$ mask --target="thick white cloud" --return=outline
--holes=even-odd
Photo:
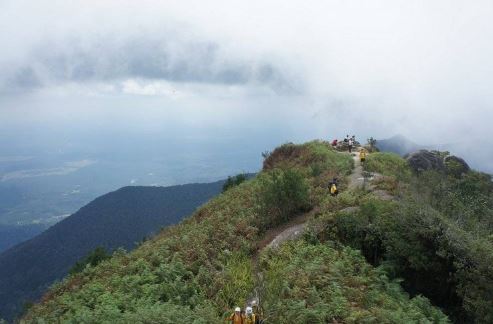
[[[325,136],[331,129],[340,132],[351,127],[364,135],[385,136],[400,132],[419,142],[447,143],[467,140],[488,142],[493,135],[489,122],[493,117],[493,2],[489,0],[385,1],[299,1],[219,0],[141,1],[31,1],[18,0],[0,2],[0,41],[3,46],[0,55],[0,86],[4,92],[18,91],[13,96],[24,96],[29,92],[73,94],[109,97],[132,95],[133,106],[146,106],[148,101],[137,97],[161,96],[188,112],[196,113],[191,119],[209,121],[209,114],[222,105],[233,107],[229,109],[218,108],[218,113],[235,115],[234,109],[248,110],[259,118],[277,116],[289,127],[307,136]],[[188,110],[199,103],[203,109]]]

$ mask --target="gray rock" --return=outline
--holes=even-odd
[[[445,166],[442,157],[436,152],[424,150],[421,150],[407,155],[406,159],[410,166],[415,172],[419,172],[427,170],[434,170],[445,171]]]
[[[464,173],[467,173],[470,169],[469,165],[465,162],[465,160],[459,157],[455,156],[451,155],[453,156],[448,156],[444,159],[444,163],[447,168],[447,172],[452,173],[456,175],[460,175]]]
[[[419,172],[427,170],[436,170],[459,176],[464,173],[467,173],[470,169],[469,165],[461,158],[453,155],[444,157],[444,154],[436,151],[421,150],[410,154],[405,157],[407,161],[410,166],[415,172]]]

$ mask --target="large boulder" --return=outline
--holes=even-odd
[[[467,164],[465,160],[459,157],[455,156],[451,155],[453,156],[449,156],[445,157],[444,162],[445,165],[448,173],[458,176],[468,172],[470,169],[469,165]]]
[[[445,166],[443,160],[439,153],[440,152],[424,150],[421,150],[407,155],[406,159],[411,168],[416,172],[419,172],[427,170],[434,170],[445,171]]]
[[[419,172],[427,170],[436,170],[457,176],[467,173],[470,169],[469,165],[462,158],[448,154],[448,152],[441,152],[435,151],[422,150],[409,154],[405,157],[409,165],[415,172]]]

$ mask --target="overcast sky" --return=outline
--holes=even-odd
[[[294,139],[340,136],[348,132],[381,138],[399,133],[421,143],[463,143],[465,138],[491,145],[493,112],[493,4],[492,0],[456,1],[366,1],[289,1],[184,0],[174,1],[110,1],[0,0],[0,127],[28,127],[59,123],[65,125],[81,122],[109,127],[120,125],[145,129],[160,128],[163,124],[186,125],[193,128],[211,129],[242,121],[268,129],[271,123],[292,132]]]

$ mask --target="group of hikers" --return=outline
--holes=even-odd
[[[347,134],[343,141],[342,140],[343,144],[341,146],[338,139],[334,139],[330,144],[335,148],[341,147],[343,148],[347,148],[349,153],[352,154],[354,146],[355,148],[358,144],[355,135],[349,136]],[[338,187],[338,179],[334,177],[329,183],[329,191],[331,196],[337,196],[339,192]],[[362,146],[359,150],[359,154],[360,162],[363,163],[366,161],[367,154],[368,154],[367,150]]]
[[[264,323],[261,312],[260,308],[257,304],[256,301],[252,301],[251,306],[247,306],[244,311],[240,307],[236,307],[234,312],[227,320],[232,324],[262,324]]]
[[[350,154],[351,152],[352,154],[353,147],[357,145],[357,143],[355,135],[353,135],[350,137],[349,135],[345,135],[347,136],[343,139],[342,143],[345,148],[346,146]],[[338,139],[334,139],[331,144],[334,148],[338,146],[340,143]]]
[[[335,148],[343,149],[347,149],[350,154],[354,153],[353,152],[353,148],[357,147],[359,144],[356,140],[355,134],[350,137],[351,136],[347,135],[346,136],[342,141],[342,145],[341,143],[338,139],[334,139],[331,143],[331,146]],[[365,148],[361,147],[359,151],[360,158],[361,162],[364,162],[366,158],[367,152]]]

